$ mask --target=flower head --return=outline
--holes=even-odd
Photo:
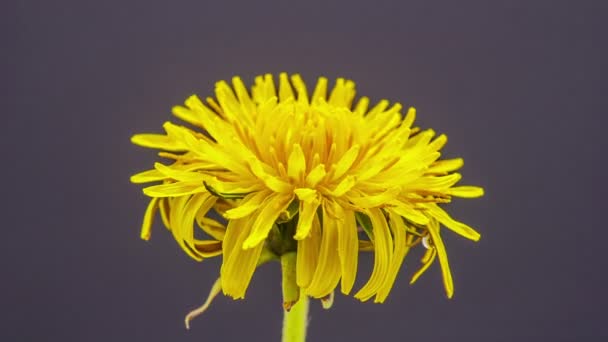
[[[277,89],[271,75],[257,76],[250,93],[239,77],[232,78],[232,86],[223,81],[216,83],[215,99],[209,97],[204,102],[194,95],[187,99],[184,106],[173,107],[173,114],[191,126],[180,126],[168,122],[164,124],[165,134],[141,134],[133,136],[132,142],[145,147],[160,149],[159,155],[170,162],[164,164],[156,163],[153,169],[134,175],[131,179],[134,183],[160,182],[143,190],[152,199],[144,216],[142,238],[149,239],[153,215],[158,208],[165,225],[185,252],[196,260],[222,255],[223,259],[220,275],[221,291],[234,298],[243,298],[257,265],[276,256],[295,251],[295,283],[305,295],[316,298],[329,298],[339,283],[341,292],[349,295],[355,282],[360,251],[374,251],[374,267],[369,280],[354,295],[357,299],[381,302],[387,298],[405,257],[410,249],[419,245],[427,248],[422,267],[413,277],[414,282],[438,257],[448,298],[453,295],[453,284],[445,248],[441,236],[441,225],[470,240],[479,240],[479,234],[470,227],[451,218],[441,207],[453,197],[481,197],[483,189],[471,186],[455,186],[462,176],[456,172],[463,164],[462,158],[441,160],[439,151],[447,141],[446,136],[412,126],[416,113],[411,107],[403,117],[401,105],[382,100],[371,108],[369,98],[363,97],[355,102],[355,83],[340,78],[328,93],[328,80],[321,77],[310,95],[300,75],[281,74]]]

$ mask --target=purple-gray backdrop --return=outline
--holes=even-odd
[[[139,241],[139,226],[146,202],[138,186],[129,184],[128,175],[153,165],[154,153],[130,145],[129,136],[137,132],[160,132],[162,122],[170,119],[170,108],[192,93],[210,95],[215,81],[239,74],[249,81],[258,73],[299,72],[310,83],[320,75],[349,77],[357,82],[359,93],[418,107],[420,125],[448,133],[447,155],[465,157],[464,183],[483,185],[488,195],[478,200],[457,201],[449,207],[454,216],[478,228],[483,237],[478,245],[445,233],[456,284],[454,300],[445,299],[437,265],[414,286],[407,285],[412,269],[405,267],[386,305],[377,305],[338,295],[333,310],[325,311],[313,304],[310,341],[573,341],[601,341],[608,336],[606,325],[606,230],[605,129],[608,14],[606,1],[394,1],[290,2],[152,1],[5,1],[0,5],[0,102],[3,113],[2,222],[3,228],[0,335],[2,341],[278,341],[280,333],[281,305],[278,266],[265,266],[256,273],[245,301],[234,302],[220,296],[206,315],[196,320],[188,333],[182,325],[183,314],[203,300],[218,271],[218,260],[196,263],[181,252],[165,229],[156,225],[151,242]],[[372,257],[364,260],[360,283],[367,276]]]

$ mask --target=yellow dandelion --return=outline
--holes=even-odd
[[[354,286],[360,251],[373,251],[374,265],[370,278],[353,296],[359,299],[382,302],[387,298],[408,251],[415,246],[426,248],[422,268],[412,277],[412,283],[438,258],[447,296],[453,296],[453,284],[445,247],[441,237],[443,227],[476,242],[480,236],[474,229],[453,219],[441,207],[454,196],[469,198],[483,196],[483,188],[471,186],[456,186],[462,176],[456,172],[463,164],[462,158],[441,160],[440,151],[447,141],[446,136],[412,126],[416,115],[415,108],[409,108],[403,117],[401,105],[383,100],[370,108],[370,101],[366,96],[355,101],[355,83],[340,78],[329,92],[327,79],[321,77],[310,95],[300,75],[288,76],[284,73],[279,76],[278,90],[271,75],[257,76],[250,92],[239,77],[232,78],[232,86],[222,80],[216,84],[215,98],[207,97],[204,102],[194,95],[187,99],[184,106],[173,107],[173,114],[190,125],[182,126],[167,122],[163,125],[167,134],[140,134],[133,136],[132,143],[161,150],[159,155],[170,162],[155,164],[153,169],[135,175],[130,179],[136,183],[159,182],[142,190],[151,199],[145,214],[141,237],[148,240],[155,212],[159,211],[164,224],[184,251],[196,260],[219,256],[223,258],[219,279],[212,296],[220,291],[236,299],[243,298],[257,266],[267,260],[280,259],[283,265],[285,287],[287,309],[302,296],[322,299],[329,304],[338,284],[342,293],[349,294]]]

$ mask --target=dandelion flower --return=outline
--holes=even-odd
[[[447,141],[447,136],[413,126],[416,110],[410,107],[402,116],[402,106],[383,100],[372,106],[366,96],[355,101],[355,83],[340,78],[329,91],[327,78],[321,77],[310,94],[300,75],[288,76],[284,73],[279,76],[278,90],[271,75],[257,76],[250,92],[239,77],[234,77],[231,85],[223,81],[216,83],[215,96],[202,100],[195,95],[189,97],[183,106],[174,107],[172,113],[189,125],[185,126],[165,122],[165,134],[139,134],[132,137],[132,142],[140,146],[157,149],[168,162],[155,164],[153,169],[131,176],[134,183],[158,182],[142,190],[151,199],[145,214],[141,235],[145,239],[149,238],[153,219],[158,209],[164,224],[184,251],[197,261],[222,255],[222,263],[217,291],[236,299],[243,298],[256,268],[261,263],[291,253],[293,261],[285,263],[301,296],[329,300],[338,286],[343,294],[351,294],[357,273],[359,252],[373,251],[374,265],[370,278],[353,296],[363,301],[374,298],[375,302],[382,302],[387,298],[409,250],[417,245],[426,248],[421,269],[413,275],[412,283],[438,258],[447,297],[453,296],[453,284],[445,246],[442,241],[443,227],[475,242],[481,236],[469,226],[454,219],[441,207],[454,196],[468,198],[483,196],[483,188],[457,185],[462,176],[455,172],[464,165],[462,159],[440,159],[440,151]]]

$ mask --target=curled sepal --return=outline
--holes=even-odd
[[[204,181],[203,184],[206,190],[213,195],[220,198],[225,199],[241,199],[245,197],[245,196],[250,193],[224,193],[219,191]]]
[[[300,297],[300,289],[296,282],[296,264],[297,256],[296,252],[290,252],[280,256],[282,275],[283,306],[286,311],[290,311],[293,306],[297,303]]]
[[[334,291],[333,291],[328,295],[320,299],[321,301],[322,307],[327,310],[331,308],[333,306],[334,300]]]
[[[214,298],[220,293],[221,289],[221,282],[219,277],[214,283],[204,304],[188,313],[185,318],[185,323],[186,329],[190,329],[190,322],[191,320],[205,312],[210,305]]]
[[[285,223],[291,221],[298,213],[299,208],[300,204],[298,200],[292,200],[288,207],[281,212],[276,222],[277,223]]]

